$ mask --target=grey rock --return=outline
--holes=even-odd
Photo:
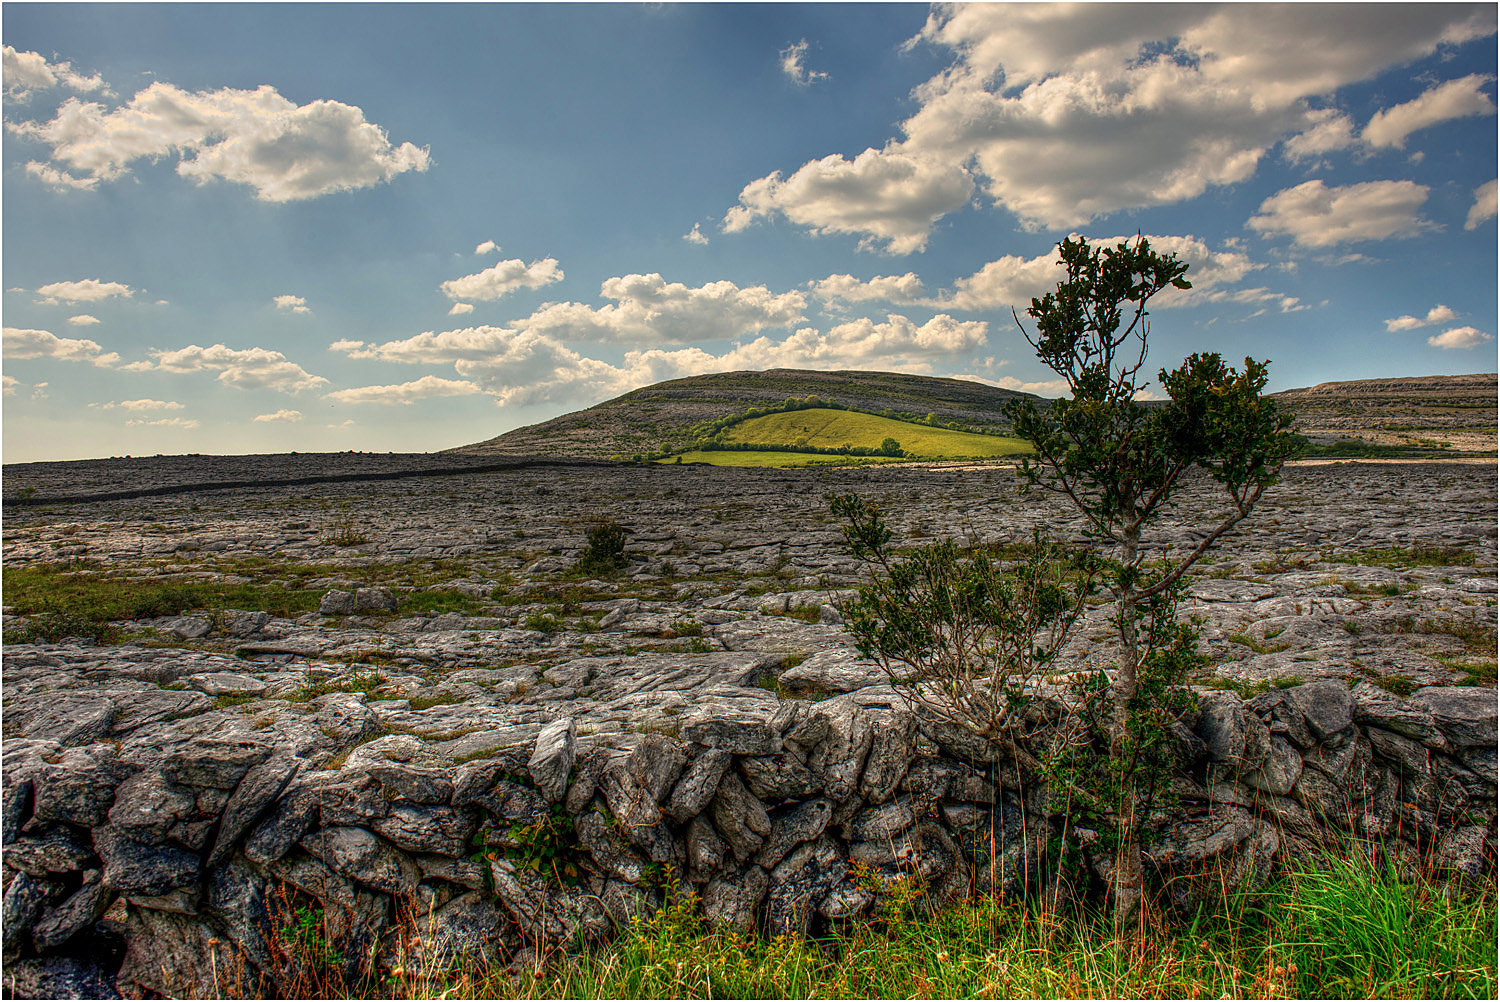
[[[263,865],[268,865],[283,857],[312,826],[318,818],[322,792],[318,784],[302,781],[302,776],[288,786],[273,804],[263,820],[255,824],[245,839],[243,851],[248,860]]]
[[[258,635],[264,630],[271,618],[270,614],[262,611],[233,614],[227,619],[224,625],[224,632],[238,638],[250,638]]]
[[[184,616],[175,618],[165,624],[167,631],[182,639],[199,639],[208,635],[212,629],[212,621],[203,617]]]
[[[762,803],[750,794],[735,772],[731,771],[726,773],[710,806],[710,815],[716,829],[739,862],[749,860],[772,830],[770,819]]]
[[[251,768],[269,757],[273,749],[268,745],[256,741],[228,738],[196,737],[170,750],[163,759],[161,770],[167,781],[181,786],[214,788],[233,790]]]
[[[61,892],[63,885],[53,880],[35,877],[25,873],[18,873],[11,880],[4,893],[3,902],[0,906],[0,926],[3,930],[3,950],[8,957],[19,947],[48,902]]]
[[[822,785],[818,778],[804,765],[790,754],[771,756],[748,756],[740,758],[738,764],[748,787],[753,794],[764,801],[779,801],[787,798],[802,797],[814,794],[821,790]]]
[[[318,783],[319,818],[324,826],[347,826],[362,825],[386,814],[391,807],[378,780],[366,772],[356,771],[341,771]]]
[[[401,849],[411,852],[433,853],[457,857],[465,854],[468,841],[477,828],[477,821],[473,815],[445,806],[429,807],[405,804],[394,804],[388,814],[370,821],[371,829]]]
[[[871,730],[871,740],[859,781],[859,792],[867,802],[874,803],[884,801],[895,791],[906,771],[912,756],[912,740],[915,734],[914,719],[908,714],[878,715]]]
[[[1449,741],[1461,747],[1495,747],[1497,740],[1497,704],[1495,690],[1476,687],[1430,687],[1419,690],[1411,697],[1410,703],[1432,714],[1433,719]]]
[[[1259,768],[1244,774],[1241,781],[1258,790],[1278,796],[1284,796],[1291,791],[1302,771],[1302,759],[1291,743],[1278,735],[1271,735],[1267,756]]]
[[[34,822],[61,821],[87,828],[93,828],[103,824],[113,800],[116,786],[128,773],[128,769],[120,765],[113,750],[106,746],[92,745],[86,748],[72,748],[65,751],[57,762],[44,764],[32,774],[34,789]]]
[[[344,616],[353,615],[355,611],[355,593],[347,591],[334,589],[325,593],[320,600],[319,612],[324,615]]]
[[[718,874],[729,855],[729,850],[708,819],[700,815],[692,819],[687,828],[685,841],[689,880],[701,883]]]
[[[609,934],[614,926],[599,898],[580,887],[555,887],[530,869],[516,869],[500,861],[491,864],[495,892],[500,904],[518,926],[523,938],[550,943],[564,943],[597,939]]]
[[[1377,756],[1399,766],[1401,772],[1416,779],[1425,779],[1431,775],[1430,757],[1431,753],[1427,746],[1411,738],[1370,725],[1363,730]]]
[[[455,897],[433,911],[430,919],[423,922],[426,933],[409,944],[407,955],[402,959],[409,970],[417,970],[434,977],[460,966],[472,969],[494,966],[500,956],[499,950],[510,927],[509,917],[490,895],[475,890]]]
[[[681,773],[687,757],[677,742],[660,734],[647,734],[625,760],[625,768],[650,795],[656,804],[664,802]]]
[[[6,964],[4,979],[6,991],[12,998],[49,999],[116,999],[121,997],[115,986],[115,974],[91,960],[64,956],[16,959]]]
[[[681,823],[701,813],[714,797],[725,774],[733,761],[733,756],[722,750],[710,748],[702,751],[693,759],[672,791],[666,805],[667,816],[675,822]]]
[[[869,808],[859,813],[848,827],[850,841],[866,841],[890,839],[904,832],[915,824],[916,819],[911,807],[909,798],[903,797],[895,801]]]
[[[48,693],[47,698],[32,712],[21,716],[24,733],[29,738],[54,741],[65,747],[79,747],[87,745],[108,733],[117,711],[113,701],[103,697],[77,692]]]
[[[4,844],[4,866],[38,877],[82,871],[92,857],[91,849],[79,841],[72,828],[60,825],[41,827]]]
[[[576,721],[569,716],[552,721],[539,732],[533,752],[527,764],[527,769],[538,792],[550,803],[556,803],[564,799],[576,754]]]
[[[366,829],[353,827],[334,827],[322,829],[299,840],[302,847],[337,873],[385,893],[399,896],[410,892],[420,879],[420,873],[413,862]]]
[[[55,907],[49,907],[31,929],[31,940],[39,951],[55,950],[98,921],[110,904],[110,895],[99,877],[99,870],[90,870],[82,886]]]
[[[763,720],[743,717],[721,707],[706,707],[694,712],[680,727],[682,740],[696,743],[737,755],[769,755],[780,750],[781,736]]]
[[[1346,729],[1353,724],[1354,700],[1347,685],[1340,681],[1328,679],[1306,683],[1283,691],[1286,701],[1296,707],[1302,714],[1314,738],[1321,742]]]
[[[170,846],[151,846],[134,841],[113,827],[95,828],[92,834],[96,852],[103,864],[103,883],[109,889],[123,894],[159,895],[197,883],[201,873],[201,860],[198,854]]]
[[[1361,724],[1376,727],[1418,741],[1435,750],[1444,748],[1447,742],[1432,713],[1425,706],[1395,697],[1368,682],[1361,682],[1352,692],[1355,702],[1354,719]]]
[[[751,865],[741,872],[733,873],[711,881],[704,889],[702,900],[705,918],[711,928],[732,930],[743,933],[749,931],[755,923],[756,910],[765,897],[770,883],[768,875],[759,866]]]
[[[276,800],[299,770],[303,763],[288,755],[280,754],[263,761],[250,769],[235,788],[222,814],[213,847],[208,855],[207,866],[214,867],[226,858],[240,838]]]
[[[1229,691],[1216,691],[1199,695],[1199,704],[1202,711],[1197,724],[1197,733],[1205,743],[1209,758],[1216,763],[1238,763],[1244,750],[1246,736],[1244,715],[1245,711],[1244,702],[1236,693]]]
[[[588,812],[579,817],[575,823],[575,833],[580,843],[586,850],[600,873],[631,884],[640,884],[644,878],[647,861],[635,849],[634,844],[612,826],[598,812]]]
[[[196,811],[196,800],[191,791],[170,783],[159,770],[149,769],[135,774],[120,784],[108,815],[109,823],[131,839],[150,844],[161,844],[175,824],[193,817]]]
[[[356,589],[354,596],[354,612],[395,612],[397,608],[397,599],[389,589],[382,587],[365,587]]]
[[[251,675],[233,672],[213,672],[191,675],[186,680],[187,684],[207,695],[215,697],[227,695],[244,696],[259,696],[267,691],[267,683]]]
[[[815,840],[823,835],[832,817],[832,805],[825,799],[819,798],[777,810],[770,815],[772,832],[755,855],[755,863],[767,869],[773,869],[798,845]]]
[[[211,928],[197,918],[145,908],[136,908],[129,911],[125,930],[126,952],[117,977],[117,984],[122,994],[132,998],[153,997],[206,998],[262,996],[269,993],[253,968],[238,961],[231,944],[216,936]]]
[[[7,772],[3,778],[3,786],[0,786],[0,843],[8,847],[16,841],[22,824],[31,813],[33,802],[33,784],[30,778]]]
[[[629,759],[618,763],[604,775],[601,789],[610,811],[617,822],[624,837],[644,851],[655,862],[672,862],[676,856],[676,844],[665,823],[663,814],[651,790],[637,768],[631,768]]]
[[[771,935],[801,935],[807,932],[810,921],[825,895],[844,879],[848,864],[831,840],[825,838],[798,848],[771,872],[766,912],[767,928]]]

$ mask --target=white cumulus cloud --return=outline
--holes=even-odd
[[[1266,235],[1287,235],[1303,247],[1329,247],[1342,243],[1415,236],[1433,225],[1419,216],[1419,210],[1428,198],[1429,188],[1411,181],[1374,181],[1341,186],[1328,186],[1319,178],[1278,192],[1263,201],[1257,214],[1246,224]]]
[[[730,233],[774,212],[815,232],[854,232],[897,253],[920,249],[936,220],[965,205],[972,183],[1029,229],[1067,229],[1122,210],[1172,204],[1249,179],[1277,143],[1291,159],[1309,158],[1353,144],[1354,124],[1324,104],[1341,88],[1435,53],[1439,47],[1494,35],[1494,12],[1480,5],[1170,4],[936,4],[922,32],[908,44],[929,44],[952,56],[948,65],[912,92],[917,108],[882,152],[868,151],[851,162],[837,155],[811,161],[784,180],[779,171],[749,184],[724,219]],[[896,165],[907,169],[899,183],[888,176]]]
[[[805,38],[789,45],[780,51],[780,66],[784,74],[795,84],[800,87],[807,87],[813,82],[828,79],[829,73],[809,70],[804,63],[809,46]]]
[[[80,314],[68,318],[68,324],[75,326],[90,326],[102,323],[98,318],[88,314]]]
[[[5,327],[0,334],[3,338],[3,354],[10,359],[26,359],[49,358],[64,361],[89,362],[97,366],[106,367],[119,361],[119,354],[112,352],[104,352],[99,343],[86,339],[61,338],[44,330]]]
[[[173,373],[216,372],[218,381],[225,385],[247,390],[268,389],[286,393],[293,393],[317,388],[329,382],[326,378],[309,374],[299,365],[288,360],[281,352],[255,347],[247,349],[231,349],[221,343],[206,348],[193,344],[177,350],[152,350],[155,363],[134,363],[128,367],[131,371],[144,371],[152,369]]]
[[[491,253],[496,252],[500,249],[498,244],[492,240],[485,240],[476,246],[474,253],[477,257]]]
[[[272,297],[275,307],[279,310],[299,314],[306,314],[311,312],[309,307],[307,307],[305,298],[289,294]]]
[[[251,420],[256,423],[296,423],[304,419],[300,411],[289,409],[281,409],[274,412],[257,415]]]
[[[3,385],[3,394],[7,396],[13,395],[20,385],[19,381],[7,375],[0,376],[0,385]]]
[[[1388,332],[1410,330],[1447,322],[1457,319],[1457,314],[1446,305],[1438,304],[1428,311],[1424,318],[1410,315],[1405,315],[1384,321]]]
[[[450,309],[448,315],[464,315],[472,313],[475,307],[471,304],[462,302],[456,302]]]
[[[1475,229],[1484,222],[1497,216],[1497,180],[1492,180],[1479,186],[1474,192],[1475,202],[1467,214],[1464,229],[1469,230]]]
[[[440,289],[451,299],[489,301],[497,300],[518,289],[537,289],[563,280],[565,276],[556,259],[548,257],[528,264],[519,259],[504,260],[478,273],[443,282]]]
[[[325,397],[344,403],[410,404],[415,401],[427,398],[478,394],[483,391],[474,383],[464,380],[451,380],[431,375],[427,375],[415,380],[400,384],[368,386],[344,389],[328,393]]]
[[[709,244],[709,238],[701,232],[700,224],[695,222],[692,228],[688,233],[683,235],[683,240],[691,244],[702,246]]]
[[[1376,113],[1363,131],[1362,137],[1370,146],[1404,148],[1406,138],[1412,133],[1449,120],[1466,117],[1496,114],[1496,105],[1481,88],[1492,78],[1478,74],[1471,75],[1444,82],[1425,91],[1416,99]]]
[[[26,164],[26,174],[36,178],[48,187],[56,191],[83,190],[94,190],[97,186],[100,179],[92,177],[78,177],[43,163],[33,161]]]
[[[131,298],[134,291],[125,284],[114,282],[104,282],[97,279],[76,280],[52,283],[40,287],[35,291],[44,305],[55,305],[66,302],[96,302],[112,297]]]
[[[139,418],[129,419],[124,423],[128,426],[145,426],[178,428],[186,430],[197,428],[199,424],[198,420],[178,417],[157,419]]]
[[[886,253],[907,254],[924,249],[933,223],[969,202],[975,182],[961,163],[925,156],[893,143],[882,150],[867,149],[850,161],[836,153],[807,164],[785,179],[778,171],[747,184],[739,195],[739,204],[727,212],[721,228],[728,233],[743,231],[757,219],[780,215],[819,234],[851,234],[861,236],[861,248],[875,248],[883,242]]]
[[[1478,347],[1494,339],[1492,335],[1481,331],[1471,326],[1466,326],[1447,330],[1440,334],[1431,336],[1427,340],[1429,345],[1442,349],[1469,349]]]
[[[118,179],[138,160],[178,156],[177,173],[200,184],[218,180],[247,185],[265,202],[287,202],[376,185],[406,171],[425,171],[430,163],[427,151],[408,142],[393,146],[382,128],[365,120],[362,109],[332,100],[316,100],[300,107],[267,85],[251,90],[186,91],[160,81],[135,94],[125,105],[107,110],[103,105],[70,97],[49,123],[11,123],[13,133],[50,144],[52,160],[74,172],[65,179],[60,172],[52,182],[75,185]]]
[[[0,60],[3,64],[3,81],[5,98],[15,101],[26,101],[33,91],[59,86],[82,92],[106,89],[102,77],[96,74],[87,77],[72,70],[70,62],[50,62],[37,52],[21,52],[6,44],[0,51]]]
[[[165,411],[171,411],[184,409],[184,405],[179,402],[159,400],[146,398],[142,399],[111,402],[89,406],[95,406],[102,410],[110,410],[118,408],[134,412]]]

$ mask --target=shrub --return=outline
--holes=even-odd
[[[624,550],[627,531],[615,521],[606,519],[595,523],[588,531],[584,549],[575,565],[575,571],[584,574],[608,574],[623,568],[627,562]]]

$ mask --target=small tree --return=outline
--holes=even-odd
[[[1157,407],[1140,403],[1147,346],[1147,301],[1167,288],[1188,289],[1185,262],[1153,251],[1144,237],[1112,248],[1093,248],[1084,240],[1065,239],[1058,248],[1066,276],[1054,292],[1033,300],[1026,314],[1036,323],[1034,335],[1015,317],[1040,359],[1068,383],[1071,395],[1041,410],[1022,400],[1006,408],[1017,434],[1031,441],[1037,457],[1022,461],[1019,471],[1028,483],[1066,496],[1086,519],[1093,533],[1114,545],[1112,577],[1120,651],[1113,679],[1096,676],[1093,692],[1106,699],[1109,776],[1117,786],[1115,859],[1110,876],[1117,926],[1132,914],[1142,894],[1141,826],[1148,803],[1141,770],[1153,735],[1160,737],[1161,710],[1191,653],[1191,636],[1172,618],[1175,594],[1184,572],[1250,512],[1299,446],[1287,416],[1263,393],[1267,364],[1246,358],[1243,372],[1226,366],[1217,354],[1193,354],[1175,370],[1158,372],[1168,400]],[[1227,496],[1225,509],[1190,552],[1148,567],[1142,545],[1142,531],[1162,513],[1187,473],[1197,467],[1219,483]]]

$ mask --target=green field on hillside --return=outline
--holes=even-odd
[[[704,463],[717,466],[782,468],[815,465],[846,465],[896,461],[887,457],[847,457],[822,454],[773,451],[735,451],[719,450],[709,451],[693,450],[681,454],[682,463]],[[675,463],[677,456],[656,460],[666,464]]]
[[[824,408],[812,408],[756,417],[732,426],[726,434],[727,441],[760,444],[806,445],[833,449],[845,445],[878,448],[886,437],[896,439],[907,456],[929,459],[995,457],[1031,452],[1030,443],[1020,439],[949,430],[852,411]]]

